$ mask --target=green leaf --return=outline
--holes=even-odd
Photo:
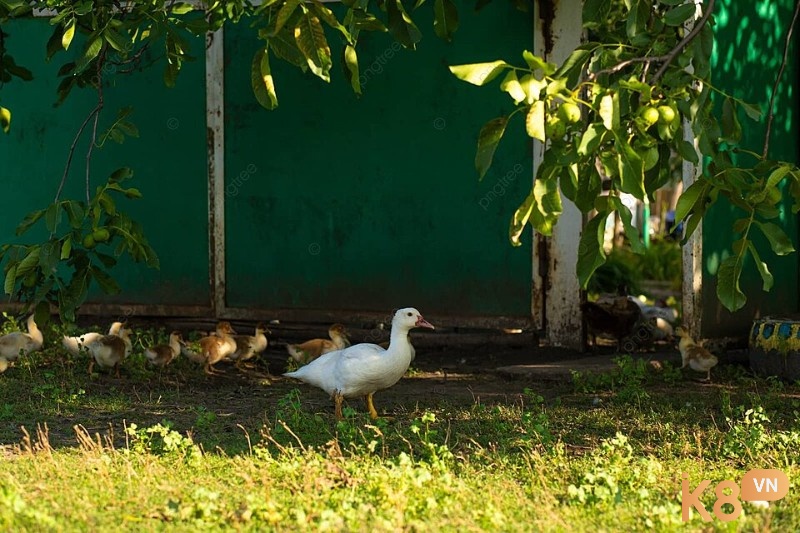
[[[747,299],[745,295],[741,290],[739,284],[739,279],[741,275],[743,261],[739,261],[739,256],[732,256],[723,260],[717,272],[717,294],[718,298],[724,307],[732,312],[739,310],[745,305]]]
[[[272,33],[274,35],[281,31],[281,30],[297,8],[304,0],[286,0],[277,13],[275,27]]]
[[[194,10],[194,6],[188,3],[184,2],[178,2],[172,5],[172,13],[176,15],[183,15],[188,13]]]
[[[309,67],[314,74],[325,81],[330,83],[330,69],[332,65],[331,52],[320,21],[315,15],[303,8],[304,14],[300,19],[295,29],[295,39],[298,47],[306,58]],[[264,75],[263,66],[265,62],[261,61],[262,69],[260,74]],[[267,83],[265,80],[265,88]]]
[[[104,192],[98,196],[97,200],[99,204],[102,208],[105,213],[113,217],[116,213],[115,203],[112,197],[108,193]]]
[[[775,189],[778,185],[792,170],[792,165],[786,164],[780,165],[771,172],[762,190],[759,191],[750,197],[750,203],[757,204],[765,200],[768,194]],[[778,195],[780,198],[780,193]]]
[[[67,215],[68,220],[72,228],[77,229],[82,227],[86,214],[82,205],[76,201],[68,200],[61,203]]]
[[[67,23],[64,29],[61,39],[61,46],[67,51],[74,37],[75,32],[76,20],[75,18],[71,18]]]
[[[486,123],[482,128],[479,135],[476,155],[475,160],[475,165],[479,175],[479,179],[482,180],[491,165],[495,151],[505,131],[508,121],[508,117],[498,117]]]
[[[647,24],[650,14],[650,8],[651,4],[650,0],[631,0],[631,6],[626,23],[626,33],[629,39],[633,39],[641,33],[645,32],[647,28]]]
[[[293,35],[288,28],[284,28],[282,31],[268,39],[269,49],[278,57],[298,67],[304,72],[309,68],[305,57],[298,47]]]
[[[609,130],[613,130],[619,128],[619,110],[618,99],[615,103],[615,98],[610,94],[606,94],[601,98],[599,114],[603,121],[603,125]]]
[[[699,180],[694,182],[691,186],[683,191],[677,202],[675,217],[675,223],[678,224],[682,221],[694,210],[699,201],[705,201],[705,197],[707,193],[708,182],[704,180]]]
[[[28,213],[22,221],[17,227],[15,233],[18,237],[23,234],[34,224],[42,217],[45,215],[45,210],[39,210]]]
[[[696,11],[695,3],[691,2],[673,8],[666,12],[664,16],[664,22],[670,26],[679,26],[685,23],[688,19],[694,15]]]
[[[16,272],[17,278],[21,278],[26,275],[38,265],[41,251],[41,247],[39,245],[35,245],[30,247],[26,256],[16,266]]]
[[[333,28],[340,32],[348,43],[353,43],[354,41],[348,30],[342,25],[331,10],[324,5],[318,0],[313,0],[313,7],[319,18],[332,28]]]
[[[133,46],[129,39],[111,27],[107,27],[103,33],[105,39],[108,44],[118,52],[127,53]]]
[[[386,0],[386,5],[388,17],[388,29],[392,36],[406,48],[415,49],[416,44],[421,40],[422,34],[412,20],[405,10],[401,0]]]
[[[685,140],[678,140],[674,147],[681,158],[694,164],[699,164],[699,158],[697,152],[692,144]]]
[[[523,51],[523,58],[526,62],[532,71],[540,70],[544,76],[551,76],[556,70],[556,66],[554,63],[550,63],[538,56],[527,50]]]
[[[583,47],[579,47],[572,52],[561,66],[557,69],[553,75],[554,78],[561,78],[566,79],[569,86],[574,86],[577,82],[584,67],[592,55],[592,50]]]
[[[10,130],[11,118],[11,114],[10,110],[4,107],[0,106],[0,129],[2,129],[4,133],[8,134]]]
[[[89,269],[92,275],[97,282],[103,292],[107,294],[118,294],[121,289],[117,282],[106,272],[103,269],[93,266]]]
[[[594,123],[589,125],[584,133],[582,134],[580,143],[577,150],[579,155],[584,156],[594,152],[599,147],[603,140],[606,130],[600,123]]]
[[[134,173],[130,167],[120,167],[112,173],[109,177],[109,183],[119,183],[124,181],[132,177]]]
[[[756,220],[755,223],[766,237],[767,238],[774,253],[780,256],[786,255],[795,251],[795,249],[791,241],[783,230],[775,224],[770,222],[763,222]]]
[[[5,294],[9,295],[13,294],[16,281],[16,277],[17,265],[12,265],[7,272],[4,283],[4,290]]]
[[[576,271],[581,288],[585,290],[592,275],[598,267],[605,263],[606,258],[603,247],[604,241],[605,223],[609,213],[604,212],[600,212],[585,225],[582,232],[579,243],[578,256],[578,261],[576,267]]]
[[[535,198],[535,202],[531,220],[535,229],[545,236],[551,236],[553,228],[561,214],[563,209],[557,178],[554,174],[561,169],[557,166],[551,168],[548,176],[536,179],[534,183],[533,192]]]
[[[38,264],[45,275],[55,273],[60,258],[61,248],[60,242],[53,240],[43,244],[40,251]]]
[[[63,243],[61,248],[60,257],[61,260],[66,260],[70,258],[72,247],[72,240],[70,236],[68,236]]]
[[[251,65],[251,83],[255,98],[261,106],[269,110],[275,109],[278,105],[277,95],[275,90],[273,78],[270,71],[268,48],[262,48],[256,52]]]
[[[759,106],[751,104],[744,102],[740,102],[740,104],[743,108],[748,117],[755,121],[760,121],[762,116],[762,112]]]
[[[87,42],[83,55],[76,61],[76,66],[75,70],[76,74],[82,72],[98,55],[103,45],[104,40],[101,37],[97,36]]]
[[[546,138],[545,127],[545,106],[544,101],[538,100],[532,104],[526,116],[526,131],[529,136],[542,142],[545,142]]]
[[[583,161],[577,168],[569,167],[569,173],[576,173],[577,188],[575,204],[581,212],[587,213],[593,209],[596,198],[600,196],[602,189],[602,179],[592,157],[592,159]]]
[[[762,287],[763,291],[767,292],[770,291],[774,284],[774,278],[768,268],[768,265],[762,261],[752,241],[747,241],[748,249],[752,255],[763,282]]]
[[[458,78],[474,85],[481,86],[491,81],[501,73],[505,68],[510,68],[512,66],[501,60],[497,60],[492,62],[449,66],[450,71]]]
[[[47,229],[51,234],[55,233],[55,232],[60,221],[60,213],[59,204],[55,203],[50,205],[47,209],[45,213],[45,221]]]
[[[632,250],[634,253],[641,254],[645,252],[645,248],[639,231],[632,223],[632,214],[630,210],[622,201],[618,196],[609,196],[609,201],[615,210],[618,212],[623,225],[624,230]]]
[[[735,144],[741,140],[742,133],[742,129],[737,116],[735,102],[729,97],[724,99],[722,109],[722,117],[721,121],[722,135],[722,139],[730,143]]]
[[[511,96],[517,104],[527,99],[527,95],[517,77],[516,72],[512,70],[508,72],[508,73],[502,82],[500,88]]]
[[[343,50],[343,63],[345,74],[355,93],[360,96],[362,93],[359,74],[359,68],[357,54],[355,49],[351,44],[346,44]]]
[[[135,188],[129,188],[123,191],[123,192],[128,199],[139,199],[143,197],[143,196],[139,189]]]
[[[615,133],[616,140],[615,142],[618,153],[618,161],[619,171],[621,178],[621,190],[634,195],[638,200],[643,200],[645,195],[643,161],[628,143],[625,139]]]
[[[595,27],[599,26],[607,20],[607,17],[611,7],[611,0],[585,0],[583,3],[582,18],[584,26],[590,26]]]
[[[520,238],[529,220],[533,210],[533,206],[535,202],[535,196],[533,190],[531,191],[524,201],[517,209],[512,216],[509,229],[509,238],[512,245],[516,247],[521,246],[522,243]]]
[[[454,34],[457,30],[459,25],[459,18],[457,9],[452,0],[435,0],[434,7],[434,31],[440,38],[451,41]]]

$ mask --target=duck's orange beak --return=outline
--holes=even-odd
[[[420,315],[417,320],[415,326],[418,327],[422,327],[431,329],[435,329],[433,325],[428,322]]]

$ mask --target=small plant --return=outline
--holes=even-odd
[[[420,418],[413,421],[410,427],[410,431],[418,436],[423,446],[424,454],[424,460],[434,467],[445,470],[447,466],[453,459],[453,454],[445,444],[437,444],[433,439],[438,436],[439,431],[430,427],[436,422],[436,415],[426,410]]]
[[[136,453],[148,453],[171,457],[178,457],[188,461],[200,458],[203,453],[190,437],[186,437],[171,429],[171,424],[167,421],[140,430],[134,422],[125,428],[126,435],[131,439],[131,450]]]
[[[217,416],[214,412],[207,409],[203,406],[199,406],[195,408],[196,416],[195,424],[194,424],[197,429],[207,429],[211,427],[216,420]]]

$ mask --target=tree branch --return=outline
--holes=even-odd
[[[692,29],[669,53],[659,56],[637,57],[623,61],[612,67],[589,74],[588,79],[592,81],[602,74],[614,74],[632,64],[640,63],[644,63],[647,69],[652,63],[662,63],[661,67],[654,75],[651,81],[651,85],[654,85],[666,71],[668,67],[677,56],[699,33],[707,22],[713,12],[714,5],[716,0],[707,0],[707,9],[701,18],[697,21]]]
[[[650,83],[654,85],[666,71],[668,67],[675,58],[699,33],[705,25],[713,12],[714,6],[716,0],[707,0],[707,4],[706,11],[698,21],[696,21],[691,31],[679,42],[677,46],[664,56],[664,62],[658,71],[654,75]]]
[[[772,124],[774,116],[773,113],[774,101],[776,97],[779,85],[787,62],[791,39],[795,25],[797,21],[800,10],[800,0],[797,0],[793,17],[786,36],[783,59],[780,67],[770,96],[770,100],[768,106],[768,112],[765,139],[763,151],[763,159],[767,159]]]
[[[102,106],[98,105],[88,115],[80,127],[73,141],[69,151],[68,156],[63,175],[55,196],[53,203],[57,203],[58,202],[66,180],[68,175],[75,149],[78,142],[84,130],[92,118],[99,113]]]
[[[86,202],[88,207],[90,200],[90,169],[92,152],[97,138],[97,128],[100,112],[104,106],[103,83],[103,67],[105,60],[107,45],[104,44],[98,57],[96,67],[96,75],[98,99],[97,112],[94,117],[94,121],[92,133],[86,157],[85,174],[85,186]]]
[[[588,78],[590,82],[594,80],[599,76],[605,74],[614,74],[632,64],[639,63],[644,63],[648,65],[653,62],[659,62],[665,60],[668,56],[650,56],[648,57],[637,57],[623,61],[612,67],[589,74]]]

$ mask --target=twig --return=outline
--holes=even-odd
[[[55,196],[53,203],[57,203],[68,175],[75,149],[84,129],[85,129],[89,122],[100,110],[100,104],[91,111],[82,124],[73,140],[72,144],[69,151],[68,156],[63,175]]]
[[[665,57],[664,62],[658,71],[656,72],[651,81],[651,85],[654,85],[666,71],[670,64],[683,49],[687,45],[696,37],[705,25],[713,12],[714,6],[716,0],[708,0],[705,12],[700,19],[696,21],[692,29]]]
[[[778,89],[779,84],[783,74],[788,58],[788,53],[793,32],[800,10],[800,0],[797,0],[793,17],[786,36],[783,58],[775,83],[772,90],[768,107],[768,112],[765,139],[763,153],[763,158],[767,159],[771,130],[771,126],[774,118],[773,111],[774,102]]]
[[[659,56],[639,57],[630,59],[623,61],[612,67],[589,74],[588,78],[590,81],[595,79],[599,76],[605,74],[613,74],[632,64],[639,63],[644,63],[648,65],[653,62],[658,62],[663,61],[668,57],[665,55],[663,56]]]
[[[85,180],[85,184],[86,204],[89,205],[90,201],[90,170],[92,153],[97,137],[97,127],[99,119],[99,115],[104,105],[103,84],[103,67],[106,49],[105,44],[99,55],[96,66],[97,88],[98,97],[97,112],[94,117],[94,121],[93,128],[86,157]]]

